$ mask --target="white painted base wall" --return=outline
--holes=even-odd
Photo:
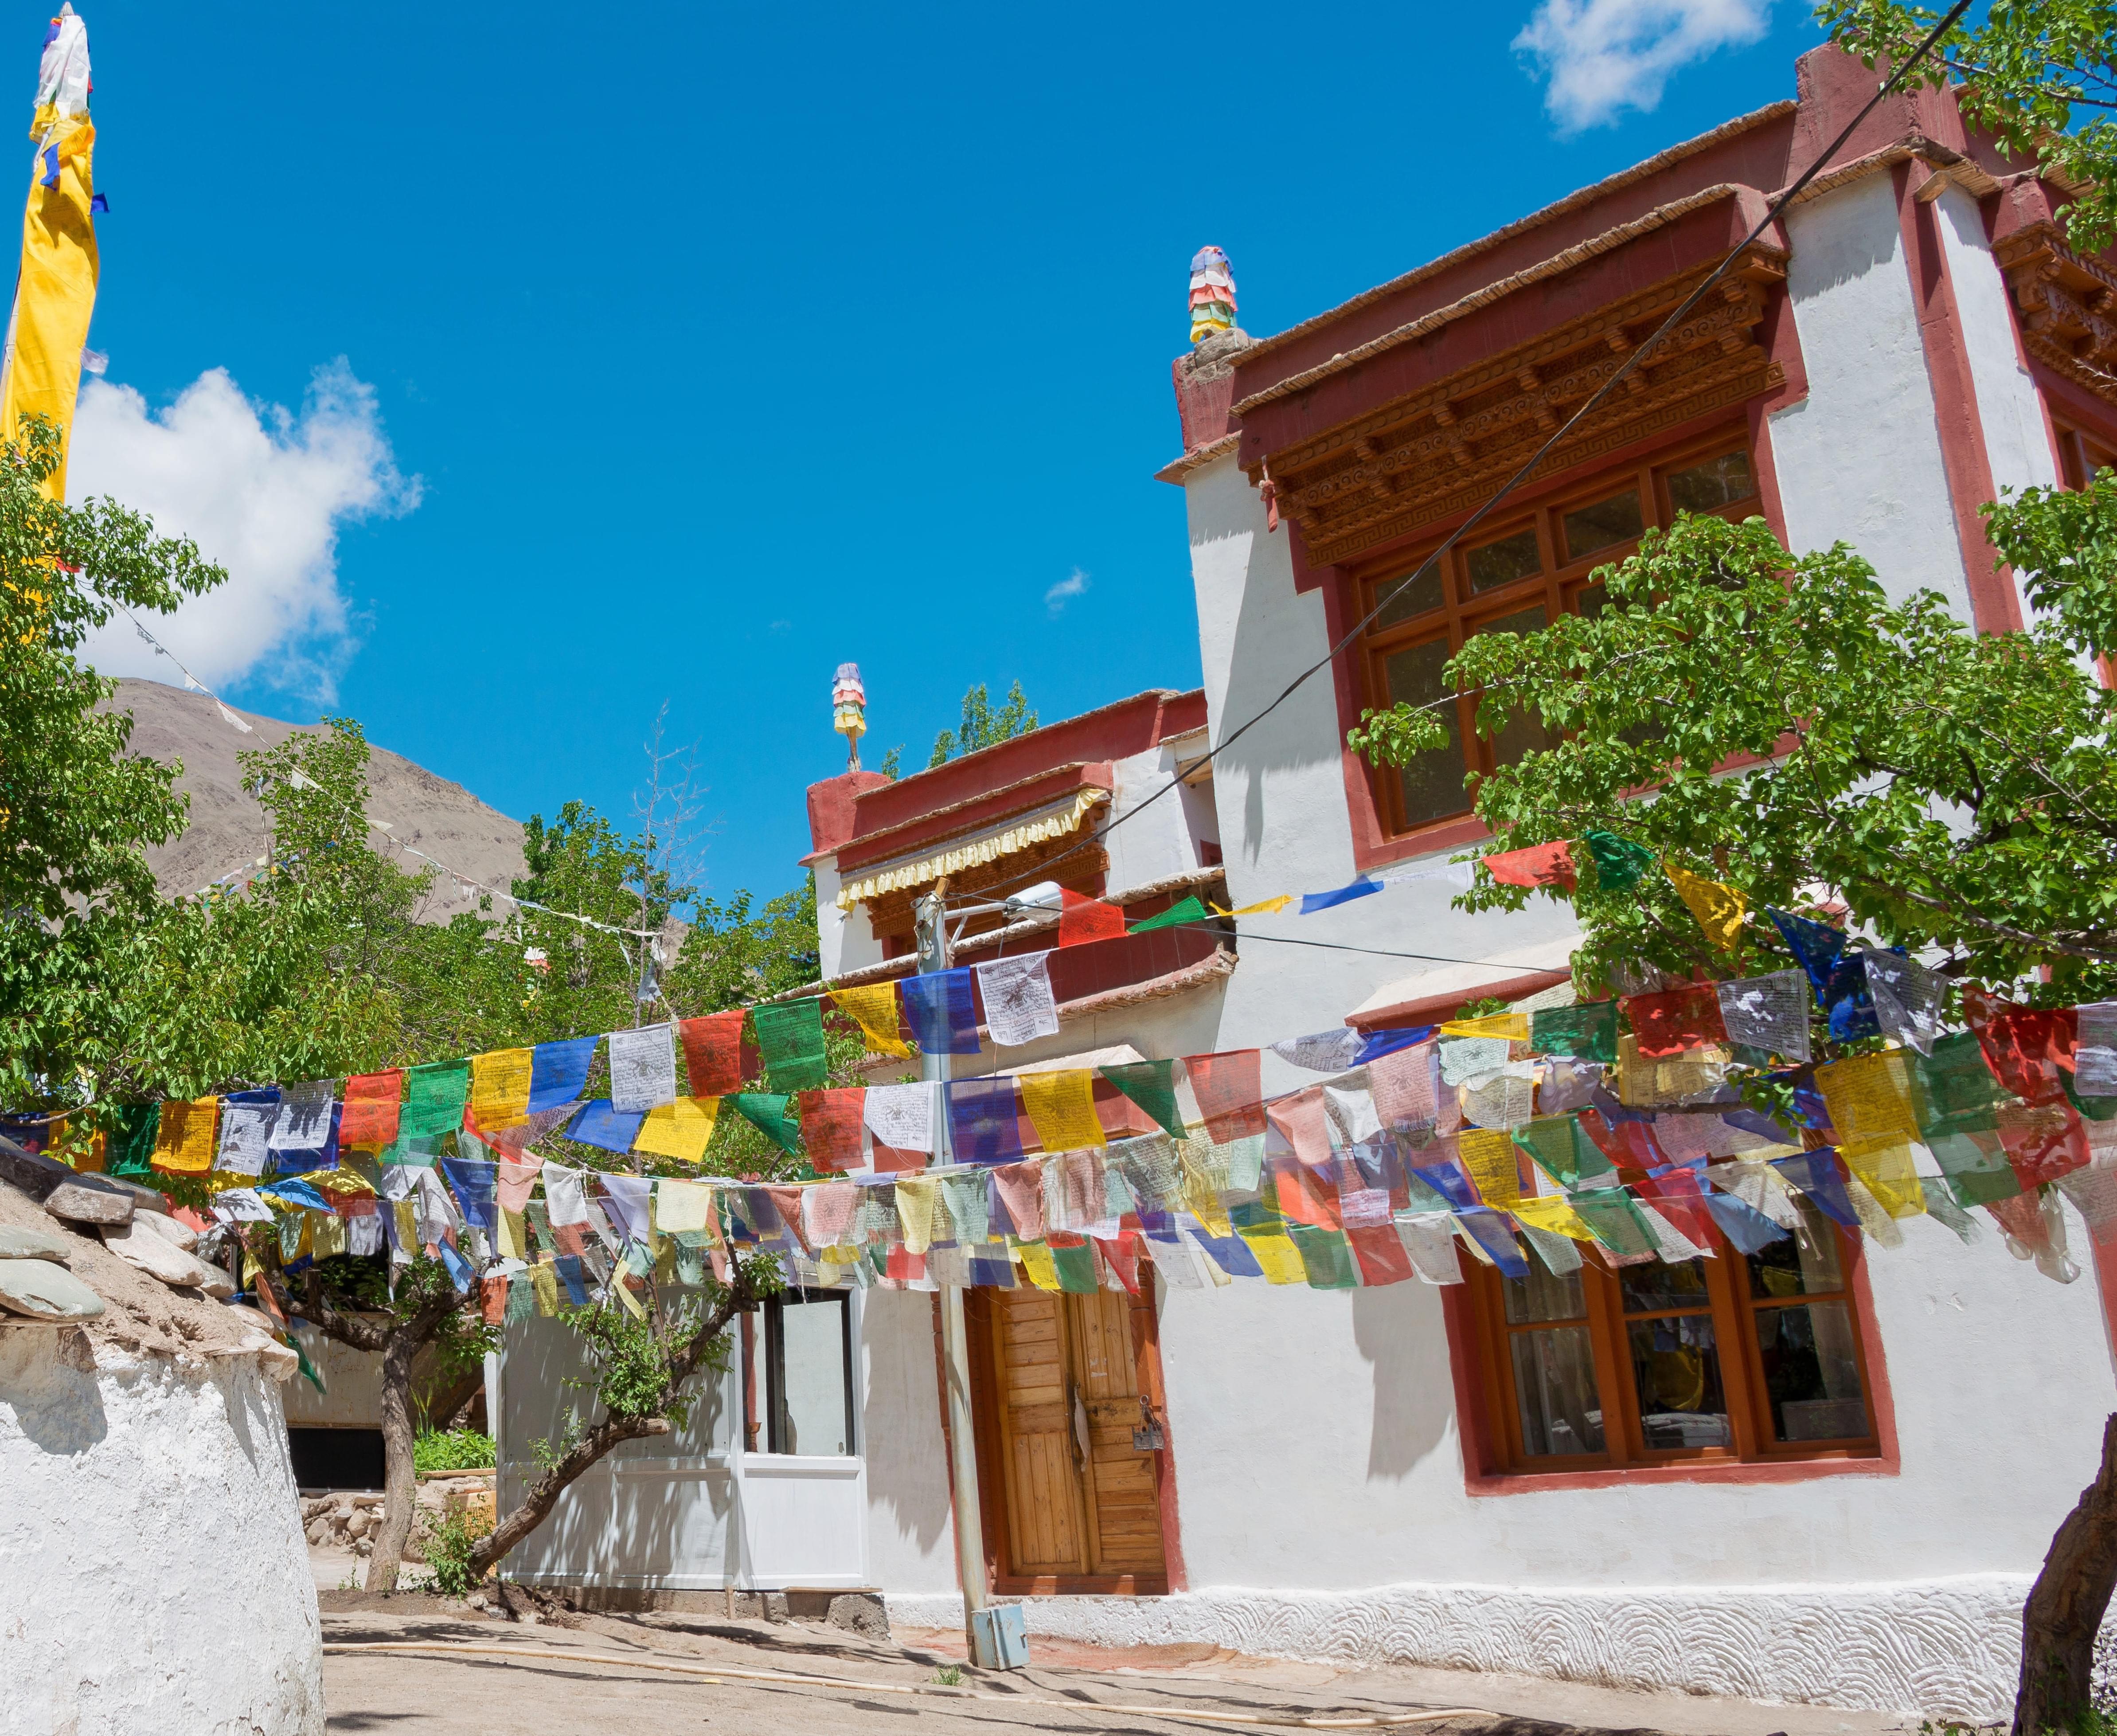
[[[317,1600],[302,1532],[278,1388],[253,1356],[224,1356],[199,1365],[100,1350],[97,1363],[62,1358],[58,1333],[42,1328],[0,1328],[0,1736],[320,1736],[325,1724]]]
[[[1519,1673],[1618,1688],[1650,1688],[1985,1720],[2003,1716],[2012,1706],[2025,1576],[1988,1575],[1915,1582],[1742,1587],[1520,1588],[1469,1584],[1393,1586],[1358,1594],[1220,1589],[1151,1600],[1064,1597],[1022,1600],[1029,1633],[1109,1646],[1206,1642],[1257,1655],[1368,1665],[1386,1664]],[[889,1595],[892,1623],[957,1628],[963,1619],[958,1595]]]

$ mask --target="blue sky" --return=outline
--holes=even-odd
[[[898,741],[916,769],[971,681],[1021,681],[1047,722],[1139,690],[1199,680],[1181,493],[1151,478],[1178,445],[1168,369],[1185,344],[1188,260],[1207,241],[1230,253],[1246,330],[1266,335],[1726,117],[1792,93],[1793,56],[1820,39],[1804,8],[1764,0],[1510,0],[1487,7],[630,7],[307,6],[228,10],[90,0],[104,274],[91,344],[111,357],[106,385],[85,402],[76,472],[183,522],[238,570],[233,595],[172,629],[172,644],[238,704],[306,721],[329,709],[519,818],[577,796],[625,815],[664,699],[671,742],[699,744],[711,891],[784,889],[807,845],[802,789],[843,764],[828,710],[833,667],[857,659],[870,696],[868,764]],[[14,38],[25,119],[45,13],[22,10]],[[122,641],[108,640],[105,667],[148,674]]]

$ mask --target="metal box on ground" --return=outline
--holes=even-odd
[[[1019,1604],[1003,1604],[971,1613],[972,1661],[978,1668],[1003,1670],[1026,1668],[1029,1661],[1023,1610]]]

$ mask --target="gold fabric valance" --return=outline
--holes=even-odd
[[[929,883],[945,875],[982,864],[1077,829],[1089,810],[1110,800],[1109,791],[1090,788],[1078,791],[1058,805],[1008,820],[1003,828],[929,847],[930,853],[859,870],[841,887],[835,903],[847,912],[864,900]]]

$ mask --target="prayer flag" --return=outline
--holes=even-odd
[[[537,1044],[533,1047],[529,1094],[525,1110],[531,1117],[542,1111],[555,1110],[578,1101],[584,1089],[599,1037],[593,1036]]]
[[[151,1103],[106,1105],[101,1116],[107,1152],[107,1173],[113,1176],[149,1175],[159,1126],[159,1106]]]
[[[1501,1212],[1487,1208],[1474,1207],[1455,1213],[1455,1220],[1474,1252],[1482,1255],[1506,1276],[1518,1281],[1527,1281],[1530,1272],[1519,1247],[1511,1221]]]
[[[1509,1210],[1521,1223],[1575,1240],[1594,1241],[1595,1232],[1566,1198],[1556,1196],[1518,1199]]]
[[[1771,1165],[1790,1184],[1809,1198],[1820,1210],[1846,1229],[1858,1231],[1861,1222],[1846,1188],[1846,1168],[1835,1148],[1827,1147],[1771,1161]]]
[[[1394,1226],[1386,1219],[1380,1225],[1347,1228],[1343,1234],[1358,1267],[1361,1284],[1368,1288],[1407,1281],[1413,1276],[1413,1266],[1405,1247]]]
[[[947,971],[902,978],[899,987],[905,1017],[923,1054],[976,1055],[979,1051],[971,967],[960,967]]]
[[[1929,1053],[1942,1030],[1941,1019],[1949,985],[1946,978],[1906,957],[1893,953],[1870,951],[1864,955],[1866,977],[1880,1032],[1923,1054]]]
[[[1278,913],[1294,902],[1293,894],[1282,894],[1233,909],[1225,909],[1215,905],[1211,906],[1212,914],[1222,916],[1239,916]]]
[[[1423,1217],[1396,1217],[1394,1228],[1422,1282],[1438,1286],[1463,1281],[1453,1221],[1446,1213]]]
[[[1527,1041],[1531,1037],[1530,1018],[1527,1013],[1510,1012],[1468,1019],[1457,1019],[1443,1022],[1439,1027],[1440,1034],[1451,1037],[1470,1037]]]
[[[1265,1108],[1268,1122],[1279,1130],[1302,1165],[1313,1166],[1327,1166],[1332,1158],[1321,1085],[1311,1085],[1302,1091],[1276,1100]]]
[[[1746,919],[1749,909],[1743,894],[1734,887],[1690,873],[1674,863],[1664,861],[1664,872],[1704,932],[1723,951],[1732,949]]]
[[[339,1131],[341,1143],[346,1147],[377,1148],[391,1144],[398,1137],[404,1075],[403,1069],[390,1069],[375,1073],[350,1076],[346,1079]]]
[[[1496,1071],[1507,1063],[1511,1051],[1509,1040],[1485,1037],[1455,1037],[1439,1040],[1441,1083],[1453,1087]]]
[[[1609,1160],[1588,1136],[1575,1115],[1566,1115],[1530,1120],[1510,1129],[1511,1138],[1545,1170],[1570,1190],[1591,1179],[1610,1173],[1612,1166]]]
[[[1095,1252],[1092,1244],[1074,1238],[1065,1243],[1053,1243],[1049,1244],[1054,1268],[1060,1290],[1072,1294],[1091,1294],[1100,1288],[1096,1276]]]
[[[980,1245],[990,1240],[990,1199],[988,1174],[966,1174],[936,1177],[941,1201],[953,1230],[953,1240],[961,1246]]]
[[[433,1139],[460,1128],[469,1089],[470,1064],[466,1060],[413,1067],[406,1074],[406,1098],[402,1106],[397,1136],[399,1142],[413,1139]]]
[[[2082,1004],[2076,1009],[2075,1044],[2073,1052],[2074,1089],[2079,1097],[2117,1097],[2117,1000]]]
[[[1340,1290],[1359,1288],[1359,1277],[1344,1233],[1340,1230],[1297,1224],[1287,1226],[1287,1232],[1300,1256],[1309,1288]]]
[[[1478,1189],[1479,1198],[1488,1207],[1510,1207],[1520,1198],[1519,1169],[1514,1140],[1506,1130],[1473,1127],[1464,1130],[1458,1140],[1458,1158]]]
[[[1690,984],[1658,993],[1626,997],[1621,1004],[1630,1022],[1638,1054],[1659,1059],[1727,1040],[1715,984]]]
[[[862,1189],[852,1184],[842,1181],[803,1189],[800,1206],[804,1239],[811,1248],[819,1249],[851,1243],[852,1218],[860,1203]]]
[[[1435,1127],[1441,1118],[1437,1079],[1437,1044],[1430,1041],[1370,1060],[1365,1064],[1378,1119],[1385,1128],[1398,1132]]]
[[[541,1160],[532,1157],[512,1157],[503,1156],[499,1161],[496,1178],[496,1199],[501,1211],[519,1216],[525,1211],[541,1171]]]
[[[1044,1207],[1043,1161],[1031,1159],[996,1167],[992,1172],[994,1185],[1013,1226],[1013,1233],[1025,1241],[1039,1241],[1047,1231]]]
[[[1349,1064],[1363,1065],[1380,1057],[1426,1042],[1438,1032],[1437,1024],[1409,1027],[1386,1027],[1368,1030]]]
[[[1999,1106],[1995,1113],[1997,1137],[2025,1192],[2084,1169],[2091,1157],[2081,1117],[2068,1102],[2033,1105],[2009,1103]]]
[[[801,1138],[812,1168],[820,1173],[851,1171],[863,1167],[863,1126],[866,1089],[859,1087],[806,1091],[799,1095]]]
[[[215,1152],[215,1135],[219,1102],[218,1097],[210,1096],[194,1100],[166,1100],[160,1105],[152,1166],[157,1169],[179,1174],[203,1174],[212,1170]]]
[[[1188,1134],[1178,1108],[1174,1082],[1174,1061],[1165,1060],[1107,1065],[1098,1069],[1127,1099],[1143,1110],[1173,1138],[1182,1139]]]
[[[677,1030],[684,1050],[690,1092],[697,1097],[729,1095],[741,1090],[748,1078],[755,1072],[745,1040],[746,1013],[740,1008],[679,1022]]]
[[[912,1050],[902,1038],[897,982],[887,981],[876,984],[831,990],[831,998],[837,1009],[853,1018],[860,1027],[869,1053],[885,1056],[908,1056]]]
[[[608,1033],[612,1106],[619,1113],[643,1112],[675,1100],[677,1095],[672,1027],[666,1023]]]
[[[1619,1257],[1655,1254],[1658,1240],[1640,1213],[1633,1198],[1624,1188],[1615,1186],[1575,1192],[1568,1203],[1588,1225],[1598,1242]]]
[[[986,1028],[995,1046],[1020,1046],[1040,1037],[1056,1035],[1060,1027],[1048,972],[1048,952],[999,958],[974,966],[985,1008]]]
[[[1274,1286],[1306,1284],[1308,1269],[1295,1244],[1288,1236],[1283,1226],[1275,1224],[1260,1227],[1243,1226],[1238,1232],[1266,1281]]]
[[[583,1172],[546,1161],[541,1170],[549,1221],[554,1230],[570,1226],[586,1226],[590,1222],[583,1184]]]
[[[1308,1036],[1277,1041],[1271,1046],[1274,1053],[1288,1063],[1308,1071],[1332,1073],[1344,1071],[1355,1065],[1363,1036],[1358,1029],[1342,1026]]]
[[[1877,1139],[1843,1139],[1837,1149],[1847,1166],[1892,1219],[1925,1214],[1924,1193],[1914,1169],[1911,1145],[1902,1138],[1885,1137]]]
[[[649,1110],[638,1123],[630,1148],[635,1152],[665,1156],[694,1164],[703,1161],[716,1125],[719,1098],[686,1097]]]
[[[863,1121],[877,1144],[902,1151],[931,1153],[934,1145],[934,1110],[939,1082],[922,1081],[867,1088],[862,1105]]]
[[[671,1234],[678,1232],[705,1233],[717,1240],[718,1231],[713,1213],[713,1189],[708,1185],[662,1178],[655,1181],[653,1199],[653,1221],[657,1231]]]
[[[749,1009],[756,1038],[770,1083],[791,1092],[819,1089],[826,1084],[827,1072],[821,1000],[814,997],[790,1001],[762,1004]]]
[[[566,1138],[603,1149],[621,1153],[629,1152],[643,1120],[643,1112],[620,1113],[607,1098],[588,1101],[566,1129]]]
[[[956,1161],[993,1165],[1012,1161],[1023,1155],[1016,1103],[1016,1081],[1010,1077],[948,1082],[944,1086],[948,1105],[952,1156]]]
[[[1575,1058],[1607,1063],[1616,1060],[1617,1003],[1613,1000],[1577,1004],[1568,1007],[1537,1009],[1533,1014],[1529,1039],[1532,1052],[1545,1055]]]
[[[1809,979],[1819,1005],[1828,1005],[1824,995],[1832,973],[1845,950],[1848,938],[1841,929],[1768,907],[1766,913]]]
[[[268,1142],[270,1150],[320,1150],[328,1140],[334,1098],[334,1081],[325,1079],[284,1087],[275,1122]]]
[[[1125,931],[1125,918],[1122,908],[1071,889],[1062,889],[1062,906],[1058,931],[1058,945],[1063,947],[1122,936]]]
[[[1260,1054],[1254,1049],[1184,1057],[1186,1076],[1211,1142],[1222,1145],[1266,1132],[1266,1121],[1261,1099]]]
[[[253,1177],[262,1175],[270,1133],[276,1120],[279,1092],[274,1088],[231,1094],[222,1101],[219,1144],[214,1169],[229,1174]]]
[[[2020,1006],[1972,985],[1963,989],[1962,1000],[1967,1018],[1994,1076],[2013,1094],[2032,1104],[2062,1101],[2061,1069],[2072,1060],[2077,1037],[2077,1020],[2073,1009],[2035,1009]]]
[[[1384,883],[1363,875],[1344,886],[1326,891],[1302,895],[1299,914],[1305,916],[1383,891]]]
[[[517,1124],[527,1118],[534,1051],[528,1047],[487,1052],[473,1057],[470,1109],[481,1127],[496,1129]]]
[[[1192,893],[1160,913],[1129,926],[1128,933],[1136,934],[1205,921],[1209,918],[1204,903]]]
[[[1478,861],[1494,881],[1505,884],[1530,888],[1552,887],[1570,892],[1578,882],[1570,841],[1559,840],[1519,849],[1483,856]]]
[[[1723,1027],[1731,1041],[1764,1050],[1786,1060],[1806,1063],[1811,1055],[1808,1011],[1810,1002],[1808,979],[1801,970],[1792,970],[1715,984]]]
[[[496,1202],[497,1165],[473,1158],[440,1158],[439,1166],[447,1180],[466,1223],[491,1234],[497,1229]]]
[[[1054,1071],[1027,1072],[1017,1076],[1022,1107],[1030,1117],[1045,1152],[1063,1152],[1105,1145],[1108,1142],[1095,1108],[1093,1091],[1094,1073],[1088,1069],[1063,1069]]]
[[[724,1100],[781,1148],[790,1154],[797,1154],[801,1151],[798,1129],[786,1113],[790,1097],[783,1094],[745,1092],[728,1094]]]
[[[1584,836],[1595,867],[1598,890],[1612,893],[1627,890],[1635,886],[1653,864],[1655,857],[1650,850],[1605,830],[1590,829]]]
[[[1909,1094],[1909,1074],[1901,1052],[1884,1051],[1838,1061],[1817,1068],[1815,1077],[1839,1141],[1886,1138],[1916,1139],[1921,1133]]]

